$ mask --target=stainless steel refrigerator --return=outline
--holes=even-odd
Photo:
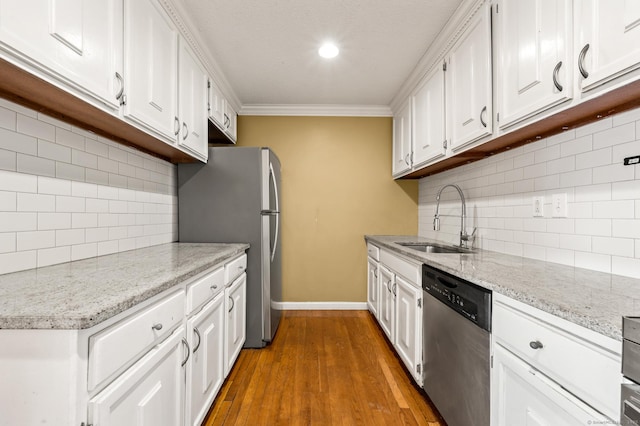
[[[179,164],[178,169],[178,198],[179,242],[210,242],[249,243],[247,270],[247,336],[245,347],[252,348],[263,347],[271,342],[275,335],[280,319],[280,312],[276,303],[282,301],[281,278],[281,254],[279,189],[281,176],[280,163],[274,152],[267,148],[251,147],[210,147],[208,164]]]

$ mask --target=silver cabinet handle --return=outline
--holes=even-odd
[[[543,344],[539,341],[531,341],[529,344],[530,347],[535,350],[543,348]]]
[[[394,283],[393,288],[392,286],[393,292],[394,297],[398,296],[397,295],[397,283]]]
[[[182,367],[186,364],[190,356],[190,348],[188,343],[186,339],[183,336],[182,341],[183,345],[185,345],[187,350],[186,353],[186,357],[183,362],[182,360],[181,367]]]
[[[164,326],[160,323],[156,323],[158,324],[154,324],[151,328],[154,330],[157,330],[158,331],[162,329],[163,327]]]
[[[558,62],[553,71],[552,78],[553,78],[553,82],[558,91],[561,92],[563,91],[563,86],[559,83],[558,78],[559,71],[562,65],[562,61],[561,61],[559,62]]]
[[[377,280],[378,276],[377,270],[375,270],[374,268],[374,276]]]
[[[211,290],[216,290],[218,287],[219,286],[215,284],[211,286],[210,287]]]
[[[201,342],[201,336],[199,331],[197,327],[194,327],[193,332],[194,330],[194,332],[198,338],[198,340],[197,344],[193,350],[193,353],[194,355],[200,346]]]
[[[176,118],[175,116],[174,121],[174,135],[176,136],[179,134],[180,130],[180,122],[177,116]]]
[[[189,133],[187,124],[184,121],[183,123],[183,140],[186,140],[188,136],[188,132]]]
[[[480,116],[480,121],[483,126],[484,127],[486,128],[487,127],[487,123],[483,120],[483,116],[486,111],[487,111],[487,107],[485,105],[481,111]]]
[[[408,154],[406,155],[404,160],[407,165],[410,165],[409,160],[409,158],[410,154]]]
[[[116,97],[117,100],[121,100],[124,90],[124,84],[123,77],[117,72],[116,71],[115,76],[118,81],[120,85],[120,88],[115,97]]]
[[[579,70],[581,74],[585,79],[588,78],[589,74],[586,70],[584,66],[584,62],[586,54],[590,47],[589,43],[587,43],[582,49],[580,52],[578,60],[578,64]]]
[[[231,307],[230,307],[228,312],[231,312],[233,309],[235,304],[234,301],[233,297],[229,297],[229,298],[231,302]]]

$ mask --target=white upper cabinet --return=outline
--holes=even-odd
[[[0,49],[10,53],[13,57],[44,73],[45,79],[50,74],[97,100],[111,110],[117,110],[119,103],[117,96],[121,88],[122,63],[123,59],[122,42],[122,0],[52,0],[48,1],[36,0],[0,0]]]
[[[494,37],[496,41],[497,87],[497,99],[496,108],[499,115],[499,127],[504,128],[519,122],[551,107],[572,98],[573,91],[571,49],[572,12],[570,0],[499,0],[495,6]]]
[[[209,79],[208,84],[209,95],[208,96],[208,115],[218,127],[223,128],[224,124],[225,106],[226,102],[222,92],[216,84]]]
[[[155,0],[125,0],[125,106],[124,113],[127,118],[141,125],[166,141],[174,141],[180,131],[180,122],[177,116],[177,84],[178,32]]]
[[[491,26],[490,5],[486,2],[475,14],[461,38],[457,41],[449,55],[448,68],[448,100],[451,128],[451,148],[455,151],[492,134],[493,121],[492,98],[491,33]]]
[[[393,176],[397,176],[411,170],[412,163],[411,159],[412,155],[411,120],[411,102],[407,101],[397,114],[394,115],[393,124],[393,161],[392,172]]]
[[[446,152],[445,109],[445,66],[443,65],[435,68],[418,87],[412,97],[413,115],[412,122],[413,150],[414,154],[413,159],[414,167],[418,167],[426,163],[444,156]]]
[[[582,0],[576,2],[576,33],[577,37],[575,49],[578,60],[578,69],[582,90],[587,91],[599,86],[615,78],[640,67],[640,2],[636,0]]]
[[[180,131],[178,135],[178,144],[188,150],[197,157],[206,160],[208,151],[207,118],[207,75],[190,48],[181,39],[179,51],[179,105]]]

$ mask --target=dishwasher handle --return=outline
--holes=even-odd
[[[451,289],[454,289],[458,287],[458,284],[455,283],[448,280],[441,276],[437,276],[436,279],[438,282],[447,287]]]

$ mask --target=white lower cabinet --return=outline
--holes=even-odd
[[[582,426],[590,424],[606,424],[610,422],[607,418],[582,402],[537,370],[500,345],[495,345],[493,358],[493,390],[491,399],[496,409],[494,426],[532,425],[541,426],[556,426],[560,425],[575,426]]]
[[[379,275],[379,293],[380,301],[377,320],[380,326],[392,343],[394,342],[394,333],[395,329],[394,325],[395,313],[395,299],[393,291],[395,284],[395,275],[388,269],[384,266],[380,264]]]
[[[239,277],[229,286],[225,290],[225,304],[226,316],[224,362],[225,370],[225,377],[229,373],[238,356],[243,345],[246,339],[246,274],[243,274]]]
[[[385,250],[380,250],[380,262],[375,262],[372,258],[368,258],[369,281],[368,300],[369,308],[375,316],[380,326],[417,384],[421,386],[423,382],[422,371],[422,287],[418,285],[420,270],[420,265],[414,263],[394,255]],[[377,298],[376,303],[372,303],[372,298]],[[376,307],[376,314],[372,309],[372,305]]]
[[[368,289],[367,294],[367,305],[369,310],[373,315],[377,317],[378,313],[379,299],[380,285],[379,287],[379,266],[378,262],[371,258],[368,258],[368,272],[367,285]]]
[[[225,377],[224,358],[224,325],[225,321],[224,308],[224,293],[222,290],[217,296],[187,322],[187,332],[188,340],[192,353],[189,361],[186,366],[187,381],[186,405],[186,425],[199,426],[204,419],[217,393],[221,387]]]
[[[396,295],[395,324],[396,328],[395,335],[395,348],[416,382],[421,386],[423,382],[422,371],[422,289],[410,283],[399,276],[396,276]]]
[[[607,424],[619,419],[621,374],[621,343],[565,320],[494,292],[492,318],[493,366],[491,380],[492,426],[525,425],[568,425]]]
[[[183,342],[185,328],[181,326],[167,339],[155,348],[89,402],[89,424],[104,426],[173,426],[182,424],[183,414],[184,374],[184,361],[188,355],[188,349]]]

